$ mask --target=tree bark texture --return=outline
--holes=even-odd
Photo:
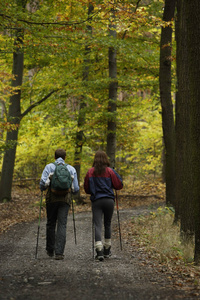
[[[175,206],[175,126],[174,121],[173,106],[171,94],[171,76],[172,38],[172,26],[163,26],[161,31],[160,54],[160,70],[159,77],[160,91],[160,95],[162,110],[162,123],[164,140],[165,148],[165,157],[166,155],[165,164],[165,169],[166,191],[166,201],[167,205]],[[165,0],[165,5],[163,17],[163,21],[172,22],[174,18],[175,4],[175,0]]]
[[[116,111],[117,91],[118,87],[117,76],[117,60],[116,62],[117,53],[115,47],[109,47],[109,51],[108,55],[109,59],[109,79],[110,77],[109,92],[108,113],[109,113],[108,117],[107,130],[107,149],[106,151],[110,161],[111,167],[115,168],[115,162],[116,140]],[[115,24],[111,24],[109,32],[112,39],[115,39],[117,35],[115,28],[116,28]],[[112,14],[114,15],[112,17],[114,21],[115,19],[115,13],[113,8]]]
[[[192,184],[190,190],[192,191],[191,195],[193,199],[192,203],[193,205],[193,210],[195,218],[195,253],[194,258],[196,263],[200,264],[200,78],[199,74],[200,66],[200,24],[199,20],[200,8],[200,2],[197,0],[185,0],[185,18],[187,34],[186,36],[186,40],[188,48],[188,81],[189,93],[190,107],[189,114],[190,142],[190,146],[191,182]]]
[[[177,219],[180,215],[181,227],[181,235],[184,240],[190,239],[194,232],[194,218],[195,214],[194,209],[193,171],[192,158],[192,147],[191,124],[191,93],[189,85],[190,76],[189,71],[189,66],[191,62],[189,56],[190,47],[187,40],[189,32],[186,22],[186,2],[181,0],[177,0],[177,25],[176,29],[177,51],[177,84],[176,115],[176,167],[176,213],[175,218]]]

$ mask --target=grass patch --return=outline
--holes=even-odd
[[[180,225],[174,224],[174,212],[172,208],[166,207],[159,207],[156,211],[147,216],[141,216],[132,218],[130,226],[132,227],[133,231],[133,237],[135,241],[141,245],[139,246],[145,247],[147,251],[156,256],[160,263],[167,262],[171,260],[178,262],[181,261],[185,263],[189,263],[193,262],[194,250],[194,243],[190,241],[190,242],[182,244],[180,236]],[[130,233],[130,227],[129,229],[129,235]]]

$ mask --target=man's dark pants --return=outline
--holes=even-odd
[[[68,212],[70,207],[68,203],[62,202],[54,202],[52,203],[47,203],[46,206],[47,217],[46,232],[46,250],[51,253],[55,252],[56,255],[63,255],[64,253],[65,246],[66,242],[66,232],[67,220]],[[56,225],[57,223],[57,227],[56,229]]]

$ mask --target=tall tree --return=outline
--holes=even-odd
[[[175,206],[175,129],[173,107],[171,92],[171,71],[172,49],[172,29],[175,7],[175,0],[165,0],[165,4],[163,16],[163,21],[166,22],[162,27],[161,33],[160,52],[160,70],[159,75],[160,91],[160,95],[162,110],[162,123],[164,139],[165,149],[165,169],[166,191],[166,201],[167,205],[171,205]]]
[[[81,162],[82,152],[82,148],[85,140],[84,135],[83,127],[85,123],[85,111],[87,99],[87,95],[82,95],[81,98],[79,106],[78,125],[78,130],[76,134],[75,149],[74,164],[75,170],[76,168],[77,174],[78,182],[80,182]],[[90,47],[88,43],[85,47],[84,59],[83,64],[83,85],[87,85],[88,77],[89,77],[89,73],[90,57],[89,59],[90,51]],[[89,2],[88,11],[88,17],[90,18],[91,15],[94,9],[93,5]],[[92,34],[92,26],[87,24],[86,28],[86,32],[90,35]],[[80,194],[80,190],[76,197],[75,197],[77,202],[81,202]]]
[[[117,52],[115,47],[114,45],[110,47],[109,48],[109,54],[108,52],[109,60],[109,76],[110,80],[109,89],[108,116],[107,133],[107,149],[106,151],[110,161],[112,167],[115,167],[115,163],[116,141],[116,107],[118,83],[117,78]],[[114,6],[111,10],[111,21],[109,31],[110,36],[113,43],[114,44],[117,36],[116,27],[115,7]]]
[[[199,74],[200,66],[200,24],[199,20],[200,8],[200,2],[197,0],[185,0],[185,8],[182,12],[182,16],[185,21],[187,34],[186,36],[186,40],[188,52],[188,80],[190,107],[189,113],[190,143],[190,153],[188,153],[191,157],[190,161],[191,167],[189,170],[192,185],[191,183],[190,191],[192,191],[191,195],[193,198],[194,203],[193,210],[195,218],[195,253],[194,258],[196,263],[200,264],[200,183],[199,185],[200,179],[200,78]]]
[[[24,33],[23,29],[17,28],[16,30],[14,43],[13,62],[13,68],[12,72],[14,77],[12,80],[11,86],[16,88],[16,92],[10,97],[9,110],[9,118],[10,122],[16,125],[16,129],[11,131],[7,132],[6,143],[13,141],[15,142],[12,148],[8,149],[5,153],[3,163],[1,180],[0,187],[0,193],[1,201],[5,199],[10,200],[11,197],[12,181],[14,169],[15,156],[18,136],[18,126],[20,123],[21,107],[20,109],[21,90],[23,75],[24,60],[23,45]],[[26,0],[22,1],[17,1],[17,5],[19,6],[19,9],[24,10],[26,5]]]
[[[176,220],[180,217],[181,225],[181,235],[184,240],[188,240],[194,233],[194,217],[195,215],[194,206],[193,171],[194,173],[192,162],[192,139],[193,137],[191,131],[191,93],[189,85],[190,78],[189,71],[190,62],[189,57],[189,45],[187,41],[187,36],[189,32],[186,21],[186,1],[178,0],[177,3],[177,16],[176,33],[177,51],[176,55],[177,59],[177,85],[176,108],[176,159],[175,165],[176,171],[176,205],[175,216]]]

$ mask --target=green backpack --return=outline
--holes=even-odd
[[[71,175],[67,167],[67,164],[60,164],[54,163],[54,164],[56,167],[53,175],[51,181],[51,192],[55,194],[56,195],[66,195],[69,191],[71,187],[72,183],[72,180]]]

